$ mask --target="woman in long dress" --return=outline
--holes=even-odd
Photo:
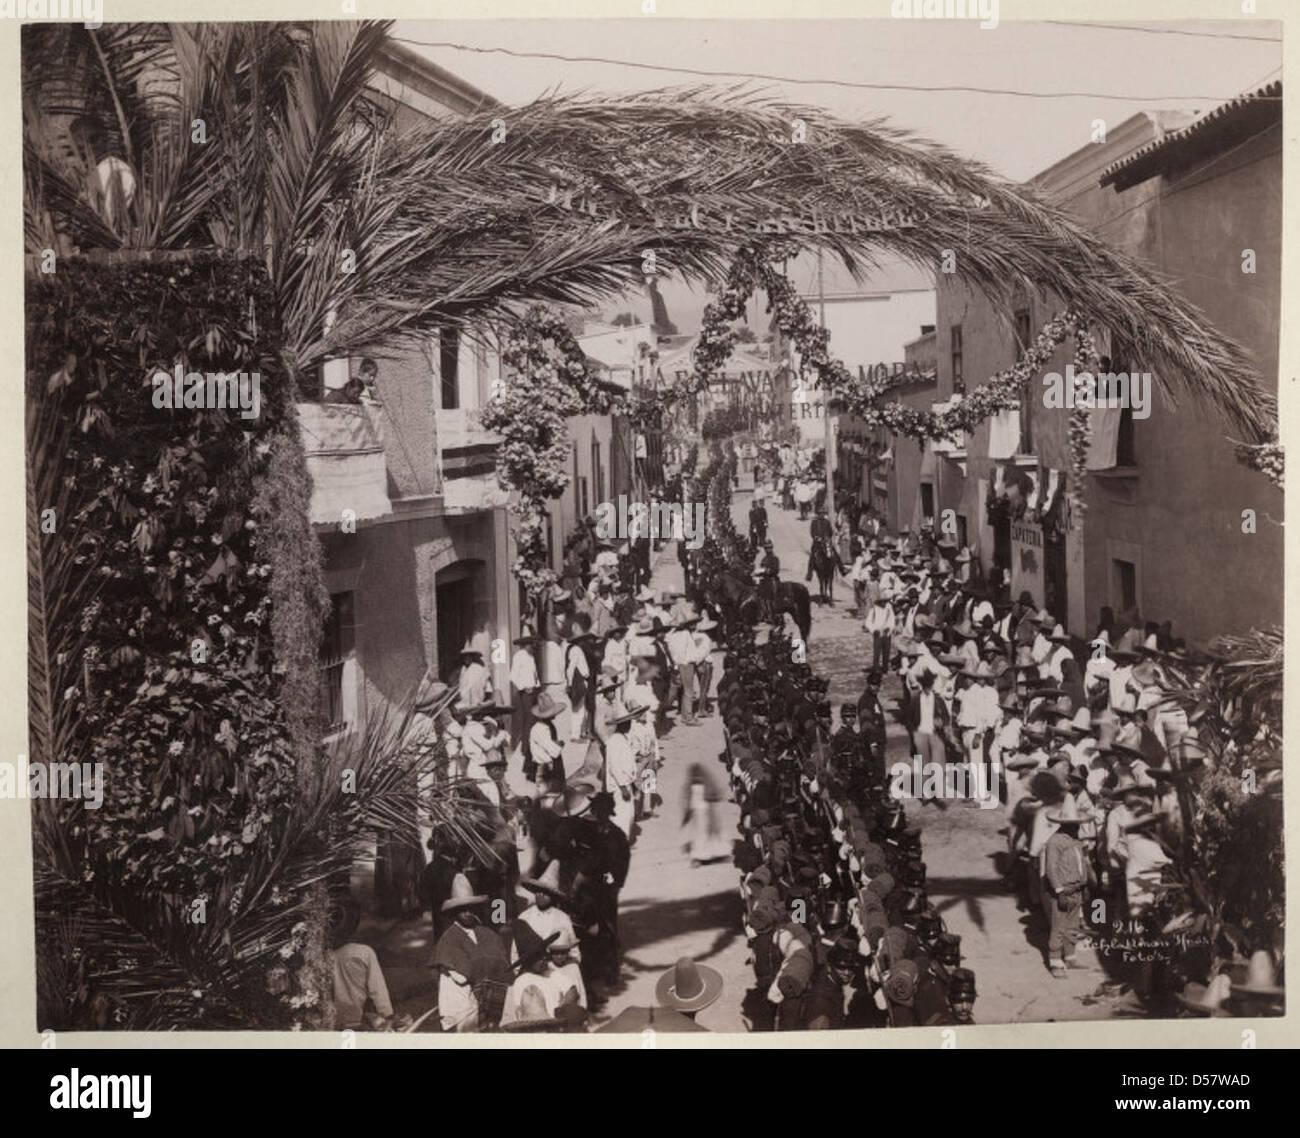
[[[723,797],[704,764],[693,763],[689,769],[683,825],[687,832],[686,848],[693,866],[728,857],[731,851],[721,832],[716,805]]]

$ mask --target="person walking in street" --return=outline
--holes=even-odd
[[[614,800],[613,821],[630,841],[634,822],[637,767],[635,754],[630,736],[632,721],[647,711],[647,707],[638,705],[610,721],[613,732],[605,746],[605,780]]]
[[[569,726],[570,741],[579,741],[589,737],[589,727],[587,697],[591,679],[591,671],[586,652],[586,642],[593,638],[590,632],[583,630],[571,636],[566,647],[565,660],[566,693],[568,698],[570,715]]]
[[[728,857],[730,853],[730,843],[723,837],[717,814],[717,804],[724,798],[706,766],[697,762],[690,765],[685,792],[683,827],[688,833],[685,847],[693,867]]]
[[[868,611],[863,628],[872,636],[872,668],[882,672],[888,670],[890,658],[891,639],[895,629],[895,615],[892,607],[882,595],[878,595]]]
[[[759,548],[764,544],[767,538],[768,517],[766,509],[761,499],[756,497],[749,509],[749,537],[754,548]]]
[[[920,690],[910,704],[907,725],[913,736],[913,753],[919,755],[923,762],[947,763],[947,749],[950,744],[950,728],[952,717],[946,701],[935,689],[935,674],[925,670],[919,677]]]
[[[697,618],[678,621],[666,637],[666,646],[677,673],[680,690],[678,722],[684,726],[698,726],[698,720],[695,715],[696,687],[695,664],[697,653],[693,631],[698,622]]]
[[[543,692],[533,707],[532,716],[534,721],[529,734],[529,748],[531,755],[531,766],[538,789],[543,786],[562,787],[566,776],[563,767],[563,748],[554,720],[564,708],[560,702],[552,698],[549,693]]]
[[[1095,875],[1077,834],[1082,821],[1073,798],[1066,796],[1058,808],[1049,813],[1049,820],[1058,827],[1048,840],[1042,854],[1042,882],[1045,904],[1048,908],[1050,930],[1047,949],[1050,970],[1055,979],[1063,979],[1074,958],[1077,941],[1083,933],[1083,909],[1086,888],[1095,884]]]

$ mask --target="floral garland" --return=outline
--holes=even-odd
[[[602,387],[571,331],[559,316],[541,306],[534,306],[505,330],[501,358],[503,372],[509,375],[479,414],[482,427],[503,436],[496,455],[497,480],[502,489],[518,491],[518,501],[511,507],[519,520],[515,531],[517,556],[512,569],[535,604],[558,579],[548,563],[547,502],[560,497],[569,485],[570,442],[566,419],[576,415],[609,413],[615,397]]]
[[[1082,524],[1085,507],[1083,491],[1088,473],[1088,458],[1092,436],[1092,425],[1087,400],[1093,390],[1091,386],[1099,372],[1100,360],[1086,326],[1080,322],[1073,327],[1076,349],[1073,363],[1075,372],[1075,401],[1068,422],[1067,434],[1071,457],[1071,469],[1070,502],[1072,523]]]
[[[744,313],[745,305],[756,287],[763,287],[780,332],[796,346],[801,368],[814,372],[817,386],[844,403],[846,410],[872,426],[920,440],[945,440],[960,432],[968,432],[996,413],[1019,408],[1022,391],[1033,377],[1050,363],[1056,350],[1083,322],[1078,314],[1069,312],[1050,319],[1019,361],[960,399],[945,412],[928,412],[890,400],[889,395],[906,377],[883,376],[863,381],[829,353],[829,333],[814,319],[810,307],[773,263],[791,255],[791,248],[773,245],[747,248],[738,255],[717,301],[706,308],[694,360],[694,371],[678,394],[698,394],[730,357],[738,335],[733,325]]]
[[[1235,443],[1235,452],[1238,460],[1250,468],[1265,475],[1278,489],[1283,489],[1284,477],[1284,454],[1282,445],[1278,440],[1274,439],[1259,444]]]

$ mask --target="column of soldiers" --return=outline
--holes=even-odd
[[[743,1006],[753,1030],[795,1030],[970,1023],[976,993],[973,973],[961,967],[960,938],[948,932],[927,896],[919,828],[909,825],[902,804],[888,798],[884,762],[885,723],[875,688],[870,681],[857,707],[841,710],[845,725],[833,734],[826,680],[814,675],[781,628],[745,625],[736,610],[724,607],[726,655],[718,693],[727,744],[722,759],[741,813],[741,839],[734,849],[756,978]],[[714,529],[701,555],[706,564],[745,565],[746,545],[731,527],[729,511],[713,509],[714,487],[709,489]],[[718,487],[729,484],[732,456],[713,475]]]

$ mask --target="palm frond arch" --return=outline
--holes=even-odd
[[[116,25],[70,47],[58,34],[31,31],[24,48],[29,166],[44,178],[44,194],[29,194],[75,232],[81,248],[114,245],[114,233],[76,200],[77,185],[42,146],[40,76],[66,57],[56,110],[86,109],[86,91],[112,90],[127,118],[99,109],[101,135],[121,138],[149,207],[123,245],[253,247],[265,252],[281,301],[288,364],[299,373],[362,345],[419,337],[450,323],[471,323],[530,302],[592,302],[641,279],[645,255],[653,251],[659,272],[719,279],[743,246],[773,236],[838,258],[859,279],[884,255],[932,268],[955,256],[957,277],[1000,302],[1027,287],[1121,336],[1173,400],[1187,398],[1214,409],[1250,443],[1276,437],[1276,395],[1245,351],[1222,336],[1148,267],[1115,250],[1021,185],[882,120],[845,122],[816,107],[783,103],[743,88],[669,89],[622,97],[546,97],[519,108],[492,107],[401,133],[390,130],[365,93],[386,41],[386,22],[341,22],[317,25]],[[186,144],[191,121],[206,116],[217,129],[205,145]],[[29,246],[38,245],[42,219],[29,209]],[[344,252],[354,255],[356,270],[338,271]]]
[[[1261,380],[1253,361],[1145,266],[1103,242],[1022,186],[1011,185],[979,164],[880,122],[844,123],[813,107],[787,105],[739,92],[676,90],[622,98],[549,98],[512,111],[488,111],[436,126],[409,142],[407,162],[423,171],[412,209],[431,224],[429,257],[410,278],[410,296],[371,297],[370,321],[385,323],[398,308],[456,320],[524,300],[588,301],[641,278],[646,254],[652,251],[659,271],[716,279],[746,246],[773,240],[836,257],[860,280],[886,255],[931,268],[954,254],[958,276],[998,302],[1008,303],[1018,289],[1029,288],[1124,338],[1173,400],[1187,398],[1217,410],[1231,427],[1258,441],[1276,436],[1276,396]],[[505,137],[493,143],[494,127],[505,125]]]

